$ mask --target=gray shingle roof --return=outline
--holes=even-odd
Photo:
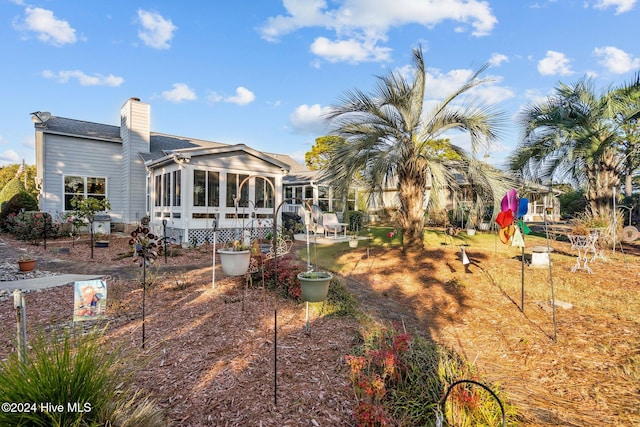
[[[48,133],[52,133],[104,140],[121,143],[119,126],[108,125],[61,117],[52,116],[46,123],[45,127],[36,124],[36,127]],[[150,137],[150,152],[140,154],[144,161],[155,160],[165,156],[166,152],[174,150],[194,148],[219,148],[231,145],[229,144],[151,132]],[[289,175],[285,178],[285,182],[297,182],[317,180],[318,175],[317,171],[310,171],[306,166],[301,164],[286,154],[270,153],[264,152],[262,153],[285,164],[290,167]]]
[[[117,126],[108,125],[60,117],[52,116],[46,123],[44,130],[51,133],[75,135],[90,138],[101,139],[121,142],[120,133],[120,128]]]

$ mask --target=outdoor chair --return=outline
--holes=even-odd
[[[322,226],[324,229],[325,237],[330,237],[330,234],[333,233],[333,237],[336,238],[338,237],[338,233],[343,233],[343,237],[347,238],[346,237],[346,230],[348,224],[340,222],[336,214],[334,213],[330,213],[322,215]]]

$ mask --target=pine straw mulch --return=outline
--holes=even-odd
[[[549,268],[524,267],[524,312],[520,310],[522,303],[522,260],[519,249],[499,244],[489,249],[475,247],[472,239],[465,250],[471,263],[466,270],[462,265],[460,248],[451,246],[431,248],[416,256],[406,257],[397,249],[372,249],[368,259],[364,250],[346,252],[337,260],[342,266],[341,271],[361,302],[378,300],[374,312],[378,317],[400,320],[418,332],[454,349],[479,368],[484,377],[501,388],[520,413],[519,425],[551,425],[574,426],[610,425],[640,425],[640,267],[637,247],[625,247],[625,253],[606,251],[607,261],[598,260],[592,264],[593,275],[582,271],[570,272],[577,258],[569,243],[552,241],[552,279],[556,301],[572,303],[572,308],[555,310],[556,326],[554,330]],[[544,244],[544,240],[529,237],[531,246]]]
[[[549,270],[525,267],[524,313],[521,309],[521,262],[517,248],[497,246],[495,250],[475,247],[472,240],[466,251],[472,263],[463,269],[458,247],[450,245],[427,249],[420,255],[406,256],[397,248],[344,250],[337,258],[343,280],[369,315],[380,320],[403,322],[408,329],[453,348],[477,366],[486,379],[499,386],[519,411],[519,425],[541,426],[640,425],[640,337],[639,254],[629,251],[593,263],[593,276],[581,271],[570,273],[576,259],[567,242],[552,242],[553,281],[556,300],[573,303],[572,309],[555,308],[556,335],[550,301]],[[141,350],[141,288],[124,274],[113,276],[109,283],[109,337],[131,350],[128,363],[137,368],[136,385],[152,393],[174,426],[249,426],[352,425],[353,402],[343,358],[355,343],[358,327],[353,319],[327,317],[313,311],[310,333],[306,334],[304,305],[280,299],[255,287],[245,290],[242,279],[224,277],[217,267],[215,290],[211,286],[211,253],[204,250],[184,250],[182,255],[168,259],[174,269],[155,275],[156,282],[147,293],[146,346]],[[70,286],[27,294],[30,331],[51,324],[69,324],[72,308]],[[86,249],[65,256],[11,241],[10,247],[23,246],[45,258],[69,258],[60,266],[91,269],[118,264],[129,272],[130,259],[117,259],[123,248],[116,245],[98,255],[100,260],[89,261]],[[0,322],[9,326],[0,336],[0,356],[11,350],[14,318],[11,300],[0,300]],[[274,401],[274,311],[277,306],[277,406]],[[191,265],[185,273],[178,270],[180,265]],[[72,259],[83,263],[68,264]]]

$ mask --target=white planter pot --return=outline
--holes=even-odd
[[[482,231],[489,231],[490,227],[490,223],[486,222],[484,222],[479,224],[478,229]]]
[[[467,229],[466,231],[469,236],[474,236],[476,234],[476,230],[474,229]]]
[[[250,250],[241,251],[237,251],[217,250],[220,257],[222,268],[224,273],[229,276],[241,276],[245,275],[249,267],[250,259]]]
[[[348,241],[350,249],[351,248],[356,248],[358,245],[358,240],[356,239],[351,239]]]

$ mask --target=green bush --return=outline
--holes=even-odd
[[[163,416],[153,403],[139,391],[135,392],[129,385],[129,378],[118,361],[122,354],[116,351],[110,352],[104,348],[102,331],[95,329],[84,335],[79,332],[53,333],[47,338],[43,332],[36,339],[31,341],[31,347],[27,352],[24,364],[15,353],[10,354],[7,360],[0,365],[0,402],[35,404],[21,410],[0,412],[0,426],[43,426],[76,427],[104,425],[119,426],[155,426],[164,425]],[[48,411],[41,405],[48,404],[57,406],[60,410]]]
[[[343,218],[344,222],[349,224],[349,230],[355,232],[363,229],[363,220],[364,214],[360,211],[346,211]]]
[[[4,225],[10,214],[17,214],[23,211],[38,211],[38,203],[30,194],[25,191],[21,191],[16,194],[7,201],[3,203],[0,212],[0,222],[4,230]]]
[[[558,196],[558,198],[560,205],[560,213],[563,218],[572,218],[585,211],[587,207],[587,202],[583,190],[567,192]]]
[[[12,178],[0,191],[0,207],[4,203],[8,201],[17,194],[25,191],[24,183],[17,177]]]

